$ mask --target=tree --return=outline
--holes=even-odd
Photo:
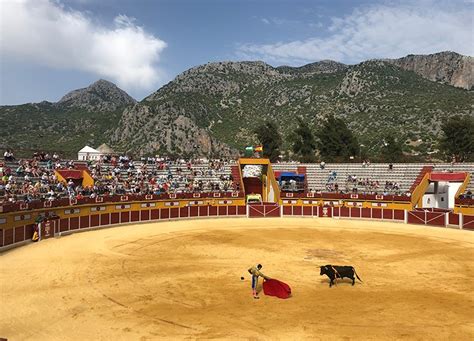
[[[282,138],[279,131],[276,123],[272,121],[266,121],[257,127],[255,131],[259,142],[263,148],[263,156],[268,157],[272,163],[278,160],[280,155],[280,151],[282,144]]]
[[[446,121],[442,126],[443,135],[440,141],[440,148],[445,155],[447,160],[451,160],[454,155],[457,162],[474,161],[474,117],[465,115],[467,116],[455,116]]]
[[[337,118],[330,114],[323,123],[319,130],[317,132],[318,146],[321,157],[323,160],[332,162],[337,161],[343,161],[348,160],[351,156],[355,156],[359,155],[359,144],[357,138],[347,126],[343,119]]]
[[[315,162],[316,158],[315,159],[316,144],[315,137],[311,129],[307,123],[300,117],[297,120],[297,126],[293,132],[290,136],[290,139],[292,143],[292,152],[296,155],[300,162]]]
[[[403,155],[403,149],[402,145],[399,141],[395,139],[394,135],[390,133],[385,138],[383,142],[383,145],[381,149],[381,155],[382,159],[386,162],[398,162],[402,161]]]

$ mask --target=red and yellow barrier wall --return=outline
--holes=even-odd
[[[120,196],[113,202],[101,202],[102,198],[96,198],[96,202],[91,202],[60,207],[26,208],[9,212],[0,213],[0,250],[20,245],[25,241],[31,240],[34,231],[36,218],[41,215],[58,217],[51,220],[48,225],[51,230],[51,236],[83,230],[133,223],[183,219],[223,217],[267,216],[278,217],[308,217],[388,220],[416,224],[439,226],[449,226],[470,229],[474,229],[474,214],[468,214],[438,210],[413,210],[410,202],[382,201],[371,201],[354,196],[345,199],[302,197],[285,197],[280,199],[280,205],[274,204],[255,215],[249,214],[249,208],[245,203],[245,199],[241,196],[221,196],[217,197],[168,198],[164,200],[155,200],[153,196],[146,200],[129,201],[129,196]]]

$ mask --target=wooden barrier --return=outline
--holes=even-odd
[[[459,226],[460,224],[460,215],[456,213],[450,212],[449,211],[448,218],[448,224],[451,225]]]
[[[419,211],[409,211],[408,213],[407,222],[413,224],[419,224],[435,226],[439,226],[446,227],[446,212],[441,212]]]
[[[388,220],[397,221],[404,221],[404,210],[381,208],[352,207],[339,207],[334,209],[334,216],[340,218],[346,218],[355,219],[353,218],[366,219]]]
[[[248,216],[252,218],[261,217],[280,217],[280,206],[273,204],[250,204],[252,205],[248,205]]]
[[[462,227],[464,229],[470,229],[474,230],[474,216],[470,216],[464,215],[462,217],[463,219],[462,224],[463,222]]]
[[[167,205],[158,207],[155,203],[142,203],[126,204],[122,203],[110,205],[107,211],[105,206],[98,206],[94,203],[91,207],[83,206],[76,206],[72,208],[62,209],[60,218],[56,220],[51,220],[49,227],[43,226],[41,233],[45,237],[105,226],[133,223],[177,219],[241,216],[246,216],[248,211],[248,217],[278,217],[282,216],[305,217],[325,217],[357,219],[371,219],[397,221],[405,221],[405,211],[400,209],[374,207],[370,208],[354,206],[325,206],[310,204],[303,205],[291,204],[286,204],[281,207],[275,204],[250,205],[232,204],[232,200],[222,200],[226,204],[213,205],[206,201],[194,201],[190,202],[172,201]],[[474,216],[435,210],[416,210],[407,212],[405,222],[431,226],[457,226],[461,228],[474,230]],[[35,226],[25,219],[23,225],[7,228],[0,228],[0,250],[32,238]],[[20,222],[29,215],[36,219],[35,211],[21,213],[17,218]]]
[[[210,205],[154,208],[146,204],[143,209],[132,209],[131,205],[121,205],[116,206],[117,212],[96,213],[99,211],[95,205],[93,209],[78,211],[80,216],[69,216],[65,215],[59,219],[47,221],[42,227],[42,235],[46,238],[51,237],[55,235],[104,226],[125,224],[129,223],[154,221],[174,219],[203,218],[211,217],[246,216],[246,206],[238,205],[226,205],[214,206]],[[10,228],[0,229],[0,248],[9,247],[17,243],[23,242],[31,239],[33,235],[35,224],[29,224]],[[82,216],[81,212],[88,212]]]

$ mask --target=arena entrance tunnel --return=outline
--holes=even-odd
[[[237,218],[166,221],[132,224],[48,239],[3,253],[0,258],[0,275],[2,310],[0,317],[0,337],[25,340],[40,339],[161,339],[167,338],[274,339],[392,339],[469,340],[474,334],[473,312],[474,268],[472,257],[474,249],[474,234],[469,231],[403,224],[392,222],[322,218],[316,219],[290,217],[282,218],[247,219]],[[285,281],[292,287],[292,298],[285,300],[262,295],[260,300],[253,300],[247,268],[261,262],[265,275]],[[352,286],[349,280],[340,281],[337,286],[329,288],[328,278],[319,275],[319,267],[326,264],[353,265],[364,282]]]

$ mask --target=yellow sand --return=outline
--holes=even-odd
[[[235,219],[193,220],[131,225],[76,234],[25,246],[0,255],[0,336],[13,340],[101,340],[198,339],[284,339],[333,340],[338,339],[379,340],[383,339],[468,340],[474,338],[474,232],[379,222],[303,218]],[[260,262],[266,275],[285,281],[292,287],[293,297],[286,301],[261,294],[261,300],[254,300],[251,295],[250,278],[245,269]],[[319,266],[327,263],[355,266],[364,283],[359,282],[353,287],[347,279],[336,287],[329,288],[327,277],[319,276]]]

